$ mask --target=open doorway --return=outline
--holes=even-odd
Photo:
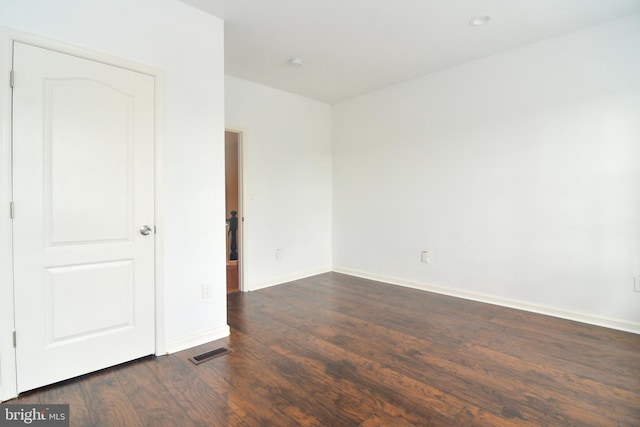
[[[242,222],[243,222],[241,190],[242,177],[241,172],[241,133],[232,131],[225,131],[225,197],[227,233],[226,244],[226,264],[227,294],[241,291],[242,269],[242,254],[244,250],[242,243]]]

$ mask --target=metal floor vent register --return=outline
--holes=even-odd
[[[189,360],[193,363],[197,365],[220,356],[227,354],[232,351],[226,348],[222,347],[211,351],[206,352],[196,356],[190,357]]]

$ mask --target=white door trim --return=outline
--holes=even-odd
[[[164,82],[163,72],[158,69],[101,53],[50,40],[11,29],[0,27],[0,105],[0,204],[0,402],[17,396],[16,369],[16,359],[13,344],[14,317],[13,264],[12,224],[9,214],[9,208],[12,197],[11,125],[11,91],[9,87],[9,77],[12,64],[12,44],[16,41],[107,64],[150,75],[155,78],[155,138],[154,142],[155,156],[154,162],[155,212],[155,224],[157,232],[155,238],[155,354],[159,355],[166,354],[165,325],[164,253],[164,189],[162,180],[163,160]]]

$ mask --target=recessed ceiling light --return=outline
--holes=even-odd
[[[303,64],[303,60],[300,58],[294,58],[289,61],[289,64],[294,67],[301,67]]]
[[[490,16],[486,15],[481,15],[470,18],[469,25],[476,26],[481,26],[486,24],[491,20]]]

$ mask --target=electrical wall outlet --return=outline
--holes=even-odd
[[[281,249],[276,249],[276,260],[282,260],[283,258],[283,250]]]
[[[202,283],[202,297],[203,299],[207,299],[212,297],[212,283]]]
[[[424,263],[430,263],[430,252],[428,251],[422,251],[421,254],[421,262]]]
[[[636,292],[640,292],[640,276],[635,276],[634,281],[634,291]]]

